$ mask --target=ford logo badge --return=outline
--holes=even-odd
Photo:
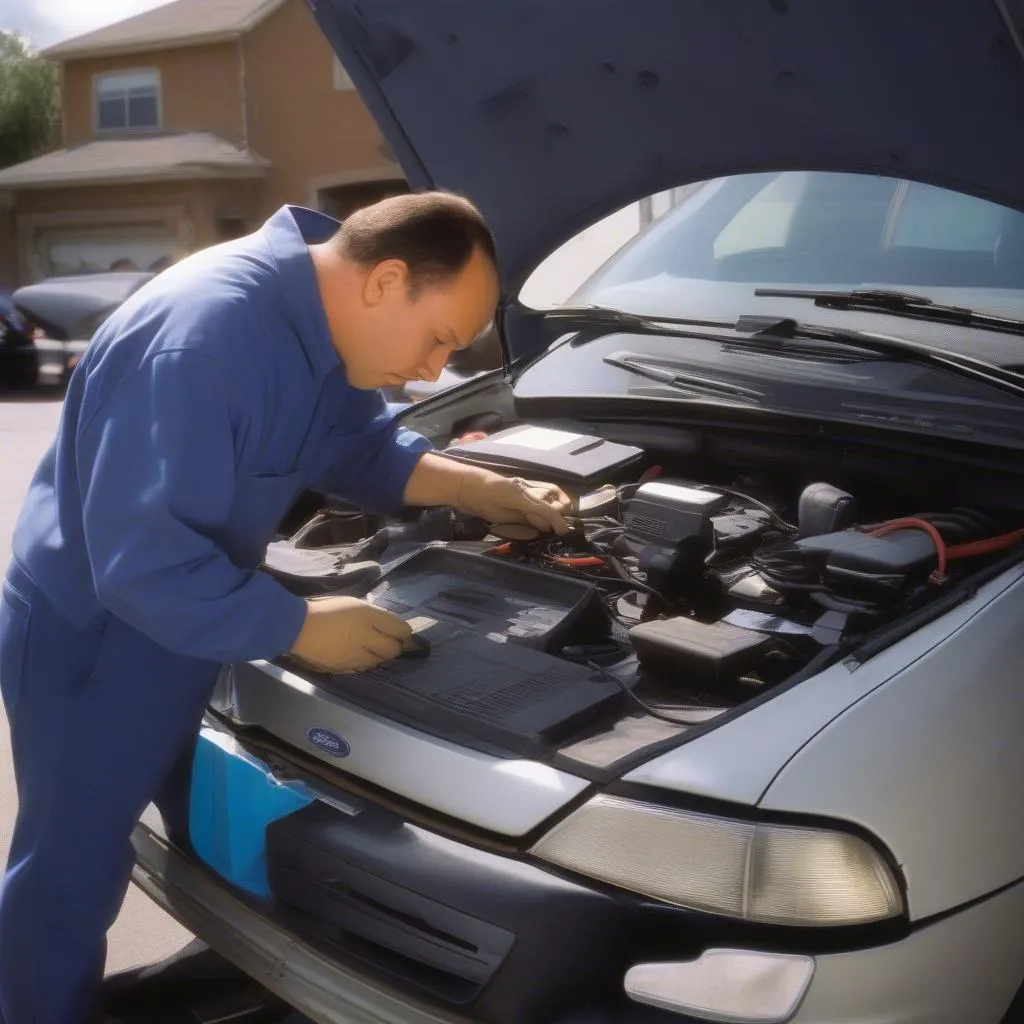
[[[340,758],[347,756],[351,749],[347,741],[337,734],[324,728],[314,727],[307,730],[307,738],[312,745],[332,756]]]

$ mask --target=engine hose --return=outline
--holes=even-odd
[[[947,563],[947,546],[939,530],[931,523],[924,519],[912,517],[893,520],[870,531],[870,536],[878,537],[904,529],[918,529],[928,533],[936,547],[937,563],[936,572],[940,578],[946,575]]]
[[[948,548],[947,555],[950,560],[972,557],[993,553],[1006,549],[1024,538],[1024,528],[1012,532],[981,540],[965,543]]]

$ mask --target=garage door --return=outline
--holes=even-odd
[[[34,241],[34,276],[40,277],[119,270],[158,270],[184,255],[180,239],[168,233],[164,224],[107,227],[55,228],[37,231]]]

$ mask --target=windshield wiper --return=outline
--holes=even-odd
[[[736,321],[710,321],[657,315],[647,317],[607,307],[585,306],[550,309],[542,314],[545,320],[558,325],[559,330],[580,332],[581,338],[570,343],[583,344],[607,334],[618,332],[710,340],[730,347],[794,357],[827,358],[829,354],[808,345],[800,345],[800,340],[821,342],[858,349],[885,357],[934,367],[971,378],[1024,399],[1024,375],[987,361],[907,339],[858,330],[805,324],[790,318],[763,314],[743,315]],[[795,292],[766,289],[757,294],[794,294],[801,297],[835,293]],[[733,332],[724,338],[721,331]]]
[[[575,336],[564,340],[574,346],[584,345],[601,337],[620,332],[641,335],[686,338],[731,344],[744,344],[746,340],[724,337],[720,332],[742,332],[749,330],[736,321],[707,320],[656,315],[647,316],[601,306],[561,307],[544,311],[542,315],[545,321],[556,325],[557,333],[574,332]],[[827,358],[829,354],[820,347],[802,346],[789,342],[786,353],[811,358]],[[772,323],[779,321],[778,317],[767,318]]]
[[[716,397],[730,399],[739,399],[756,402],[764,397],[763,392],[741,385],[693,373],[688,370],[671,365],[661,364],[641,355],[627,352],[604,356],[603,361],[607,364],[623,368],[643,377],[686,391],[698,391]]]
[[[877,312],[895,316],[941,324],[989,330],[997,332],[1024,336],[1024,321],[982,312],[971,308],[939,304],[926,296],[887,290],[859,290],[841,291],[759,288],[753,293],[759,297],[794,298],[812,300],[817,307],[839,310]]]
[[[787,354],[787,339],[792,338],[819,340],[859,349],[885,357],[937,368],[973,379],[1024,399],[1024,375],[988,361],[908,339],[870,332],[804,324],[792,319],[756,314],[741,316],[736,326],[737,332],[747,332],[748,338],[730,345],[757,346],[759,351]]]

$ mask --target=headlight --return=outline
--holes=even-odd
[[[748,822],[695,813],[607,796],[598,796],[565,819],[535,845],[533,852],[542,859],[584,875],[675,905],[754,922],[810,926],[863,924],[893,918],[902,912],[902,898],[895,878],[878,852],[859,837],[839,831]]]

